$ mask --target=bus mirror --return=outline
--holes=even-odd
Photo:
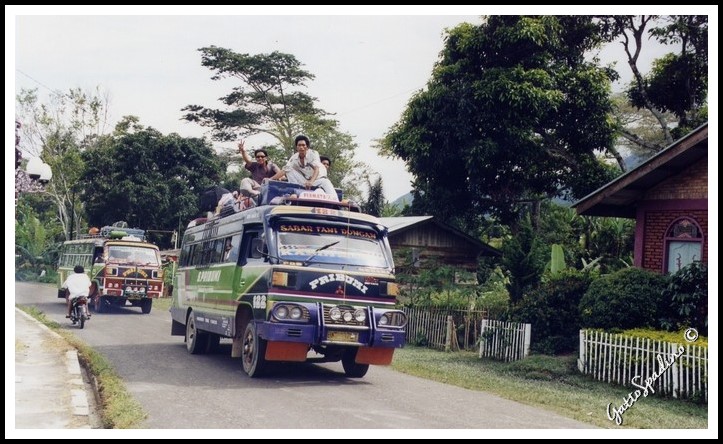
[[[251,246],[251,257],[255,259],[262,258],[265,254],[265,244],[262,238],[253,238]]]

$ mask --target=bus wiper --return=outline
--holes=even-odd
[[[313,254],[303,262],[302,266],[307,266],[314,257],[321,251],[331,247],[339,243],[341,241],[335,241],[333,242],[328,244],[321,247],[317,248]]]

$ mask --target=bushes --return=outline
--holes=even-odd
[[[670,303],[670,319],[668,327],[672,330],[679,328],[695,327],[703,336],[708,336],[708,279],[707,266],[700,262],[696,261],[683,268],[672,276],[669,284],[664,293],[664,300]]]
[[[548,354],[555,354],[573,351],[577,346],[580,326],[579,303],[590,285],[592,279],[589,274],[574,270],[566,270],[556,274],[535,289],[526,294],[520,303],[512,309],[512,318],[517,321],[531,324],[532,328],[531,347],[532,351]]]
[[[611,329],[627,329],[641,327],[656,327],[661,316],[666,310],[667,301],[662,295],[668,283],[668,278],[649,271],[637,268],[627,268],[611,274],[602,276],[592,283],[580,302],[581,325],[585,327]]]

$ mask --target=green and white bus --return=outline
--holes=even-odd
[[[100,313],[112,307],[132,306],[141,308],[142,313],[147,314],[151,312],[153,299],[163,295],[163,274],[158,246],[144,240],[144,230],[133,228],[120,228],[106,225],[95,234],[83,235],[78,239],[64,242],[61,248],[58,271],[59,277],[58,297],[65,297],[65,292],[60,287],[76,265],[82,265],[93,283],[90,296],[90,305],[96,312]]]
[[[184,234],[178,269],[175,276],[171,308],[172,335],[184,336],[188,353],[197,354],[212,351],[223,337],[232,339],[231,356],[242,358],[243,369],[251,378],[263,375],[270,361],[291,362],[341,362],[348,377],[364,377],[370,365],[389,365],[395,349],[404,347],[406,315],[396,308],[398,289],[393,272],[394,266],[385,226],[375,217],[360,213],[352,204],[327,201],[322,194],[301,192],[269,198],[283,186],[272,181],[264,191],[266,204],[221,217],[197,220],[191,223]]]

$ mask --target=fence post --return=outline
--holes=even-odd
[[[579,371],[584,374],[585,352],[586,354],[584,336],[584,330],[581,329],[579,332],[579,356],[577,364]]]
[[[481,323],[480,334],[480,341],[479,358],[483,358],[483,349],[485,342],[485,334],[488,324],[489,320],[485,318],[486,319],[482,319]]]
[[[451,316],[447,316],[447,320],[445,344],[445,352],[449,352],[451,348],[451,344],[453,329],[453,317]]]
[[[524,326],[525,337],[524,342],[524,353],[523,357],[527,357],[529,355],[531,340],[531,324],[527,323]]]
[[[682,374],[682,368],[678,364],[679,359],[674,359],[672,366],[672,393],[674,398],[678,398],[680,391],[679,377],[679,373]],[[669,347],[670,358],[666,357],[665,359],[672,359],[672,357],[677,350],[679,346],[678,344],[671,343]]]

